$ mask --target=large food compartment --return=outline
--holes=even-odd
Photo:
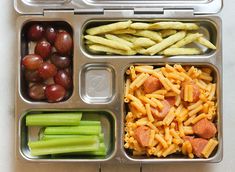
[[[220,140],[218,146],[213,151],[210,156],[208,160],[211,159],[216,159],[220,157],[221,157],[222,144],[221,139],[222,141],[222,119],[221,115],[222,113],[221,96],[222,98],[221,91],[222,84],[221,79],[221,74],[218,68],[214,65],[207,63],[181,63],[183,64],[178,64],[180,65],[184,68],[191,68],[192,66],[200,70],[201,69],[206,68],[210,70],[211,70],[211,75],[213,79],[214,80],[210,81],[216,84],[215,96],[215,100],[214,100],[217,108],[216,112],[216,116],[214,118],[214,123],[217,129],[217,132],[215,136],[216,139]],[[158,159],[157,161],[161,162],[165,162],[166,158],[164,157],[157,157],[157,155],[152,156],[150,155],[133,155],[133,150],[125,148],[126,139],[125,142],[123,139],[123,152],[125,152],[125,155],[129,160],[137,162],[141,161],[142,162],[156,162],[156,158]],[[125,104],[123,104],[123,138],[126,138],[127,131],[125,130],[130,127],[128,127],[127,114],[131,111],[134,116],[133,112],[130,108],[130,104],[125,100],[126,98],[125,92],[126,86],[122,87],[124,88],[123,95]],[[167,161],[196,161],[199,160],[195,157],[193,157],[197,159],[188,159],[188,157],[179,152],[171,155],[167,155]],[[127,66],[126,71],[131,67],[135,66],[141,68],[143,65],[143,67],[152,66],[155,68],[160,68],[165,67],[165,64],[159,63],[156,64],[152,63],[134,63],[129,66]],[[142,122],[144,123],[143,119],[147,117],[147,116],[138,117],[139,121],[139,123],[137,119],[132,125],[142,126]],[[124,74],[124,83],[128,82],[127,81],[127,77],[130,75],[126,72]],[[170,95],[164,98],[168,99],[172,100],[172,95]],[[169,65],[173,67],[176,63],[169,63]],[[158,119],[155,121],[163,121],[159,119]],[[178,125],[179,123],[176,125],[179,127]],[[151,126],[149,125],[147,124],[147,126]],[[190,137],[193,135],[189,135]],[[177,119],[176,122],[178,122]],[[163,99],[158,99],[161,100]]]

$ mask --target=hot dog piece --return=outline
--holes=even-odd
[[[170,110],[171,106],[169,102],[166,100],[161,101],[162,105],[163,103],[163,109],[158,113],[164,118]]]
[[[186,108],[190,105],[190,102],[188,102],[181,100],[182,105]]]
[[[190,141],[194,139],[194,137],[192,136],[184,136],[183,139],[185,141]]]
[[[176,101],[175,97],[168,97],[164,99],[167,100],[170,105],[173,106],[174,106]]]
[[[158,109],[154,108],[151,107],[150,109],[153,116],[153,117],[157,119],[160,118],[159,112]]]
[[[192,85],[193,87],[193,101],[191,102],[197,102],[199,100],[200,92],[199,86],[197,85],[196,84],[194,81],[184,81],[186,82],[182,83],[181,93],[180,96],[181,94],[181,99],[184,100],[184,90],[186,85]]]
[[[161,101],[161,102],[163,106],[163,109],[162,110],[158,110],[153,108],[151,108],[151,111],[154,117],[158,118],[160,121],[160,119],[164,119],[164,118],[170,110],[171,106],[169,102],[166,100],[165,100]]]
[[[148,146],[149,142],[150,134],[150,128],[149,128],[146,126],[139,126],[139,127],[135,129],[134,134],[135,139],[136,139],[141,146],[144,147]]]
[[[151,93],[161,88],[162,86],[162,85],[159,79],[153,76],[149,76],[146,81],[145,81],[143,85],[144,89],[145,92],[147,93]]]
[[[198,157],[202,157],[202,154],[201,153],[207,144],[208,142],[208,140],[200,138],[195,138],[190,140],[189,140],[191,144],[193,149],[193,153]]]
[[[217,131],[217,130],[214,124],[210,121],[205,118],[203,119],[202,119],[195,124],[193,125],[193,129],[194,133],[203,138],[208,139],[214,137]]]

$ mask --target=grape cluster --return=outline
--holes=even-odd
[[[63,100],[68,97],[70,92],[72,89],[72,55],[73,42],[71,34],[68,31],[57,28],[50,26],[45,26],[41,24],[32,24],[29,28],[27,32],[27,38],[28,42],[35,42],[36,44],[33,54],[29,54],[25,55],[22,59],[22,69],[26,81],[28,86],[28,96],[33,100],[39,101],[46,100],[49,102],[58,102]]]

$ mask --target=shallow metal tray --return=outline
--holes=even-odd
[[[184,10],[178,13],[174,13],[170,10],[163,13],[165,14],[135,14],[133,10],[124,10],[120,11],[114,10],[106,10],[101,14],[86,14],[74,15],[74,11],[49,11],[44,11],[44,16],[38,15],[32,15],[22,16],[18,18],[17,23],[18,36],[17,37],[18,51],[16,83],[16,100],[15,104],[16,108],[16,143],[18,151],[17,156],[31,161],[44,162],[89,162],[94,161],[98,163],[114,163],[118,162],[127,163],[158,163],[181,162],[219,162],[222,158],[223,137],[222,136],[222,55],[221,32],[221,21],[219,17],[213,16],[198,16]],[[128,67],[133,64],[147,64],[160,66],[166,63],[172,64],[177,63],[184,65],[207,66],[211,67],[214,71],[215,79],[218,85],[216,92],[218,100],[218,131],[219,147],[212,157],[208,159],[190,159],[183,157],[157,158],[137,157],[131,156],[125,151],[123,146],[125,107],[123,100],[124,85],[125,77],[125,72]],[[84,48],[82,36],[85,28],[89,27],[89,23],[96,26],[100,21],[105,22],[124,20],[127,19],[132,19],[140,21],[146,21],[155,19],[159,21],[166,20],[200,22],[206,30],[212,41],[217,47],[216,51],[205,51],[204,55],[190,56],[177,56],[166,58],[159,56],[123,56],[114,56],[95,55],[88,53]],[[37,102],[32,102],[25,98],[24,93],[21,88],[22,84],[20,63],[22,55],[25,50],[22,45],[21,33],[24,25],[32,21],[65,21],[70,25],[73,31],[74,48],[73,59],[73,84],[74,88],[71,97],[66,101],[57,103]],[[104,112],[109,115],[103,116],[110,122],[105,122],[103,126],[105,130],[113,132],[114,136],[109,134],[108,139],[112,145],[107,157],[104,159],[70,158],[72,159],[51,159],[36,157],[31,157],[28,153],[26,142],[28,137],[25,132],[27,131],[24,125],[24,115],[29,111],[51,111],[56,110],[67,111],[76,110],[86,112],[90,111],[98,113]],[[96,80],[102,80],[107,79],[106,82],[99,82],[99,84],[94,86],[89,82],[89,78]],[[107,90],[102,93],[96,94],[96,91],[108,86]],[[100,71],[99,79],[94,71]]]

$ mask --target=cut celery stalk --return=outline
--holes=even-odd
[[[99,138],[100,142],[104,142],[104,133],[100,133],[99,136]]]
[[[47,147],[43,148],[37,148],[31,149],[31,155],[36,156],[41,155],[58,154],[64,153],[77,152],[91,151],[95,151],[99,149],[98,143],[93,143],[91,144],[76,145],[68,146],[51,147],[45,148]]]
[[[30,114],[26,116],[26,126],[50,126],[67,125],[79,125],[80,119],[81,121],[82,113],[80,112],[74,112],[72,113],[54,113],[36,114]]]
[[[33,141],[28,143],[28,144],[30,148],[34,148],[51,147],[67,145],[71,145],[88,144],[98,142],[99,142],[98,136],[92,136],[94,137],[80,138],[67,138],[59,139],[45,140]]]
[[[99,135],[101,132],[101,126],[65,126],[63,127],[46,127],[44,133],[45,134],[55,134],[68,135],[72,134],[73,135]]]
[[[104,143],[100,143],[99,146],[98,150],[96,151],[92,151],[80,152],[76,152],[61,154],[53,155],[53,157],[65,156],[69,156],[73,155],[71,156],[82,155],[86,155],[101,156],[105,156],[107,154],[106,147]]]
[[[59,139],[47,140],[43,140],[31,142],[28,143],[31,153],[34,156],[39,155],[58,154],[63,153],[80,152],[95,151],[99,150],[99,141],[97,136],[95,136],[91,138],[82,138],[84,139],[78,138],[69,138]]]
[[[56,139],[71,138],[90,138],[96,136],[98,135],[95,135],[55,135],[45,134],[41,136],[41,140],[49,140]],[[104,142],[104,134],[103,133],[99,134],[98,136],[99,140],[99,142]]]

